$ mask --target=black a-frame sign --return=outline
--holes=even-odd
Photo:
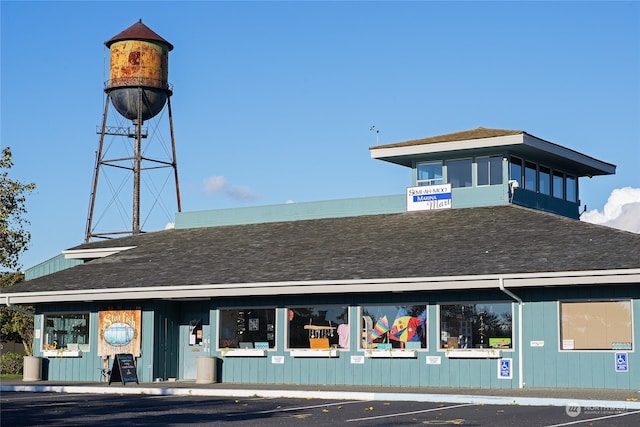
[[[116,354],[115,357],[109,378],[109,385],[115,381],[120,381],[124,385],[128,382],[134,382],[139,384],[137,375],[137,371],[134,358],[132,354]]]

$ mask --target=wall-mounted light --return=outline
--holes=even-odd
[[[517,188],[519,188],[519,184],[517,180],[510,180],[508,181],[509,189],[509,199],[510,197],[509,203],[512,203],[513,201],[514,193]]]

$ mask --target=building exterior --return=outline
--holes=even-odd
[[[521,132],[479,128],[469,131],[371,148],[371,157],[413,169],[413,183],[402,195],[177,214],[175,229],[80,245],[27,271],[28,280],[3,291],[0,301],[5,304],[33,304],[36,308],[36,355],[44,358],[43,377],[53,380],[100,381],[102,370],[112,365],[115,354],[133,354],[141,381],[198,379],[199,360],[214,361],[218,381],[235,383],[375,385],[504,388],[534,387],[637,388],[636,311],[640,310],[640,235],[579,221],[579,178],[615,173],[615,166]]]

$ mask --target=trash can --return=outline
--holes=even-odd
[[[216,358],[209,356],[198,356],[196,359],[196,384],[207,384],[216,382]]]
[[[38,381],[42,380],[42,358],[34,356],[23,356],[23,381]]]

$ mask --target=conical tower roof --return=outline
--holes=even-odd
[[[160,42],[167,45],[170,52],[173,48],[173,45],[160,36],[144,24],[142,22],[142,19],[104,43],[108,48],[115,42],[123,40],[134,40],[153,41]]]

